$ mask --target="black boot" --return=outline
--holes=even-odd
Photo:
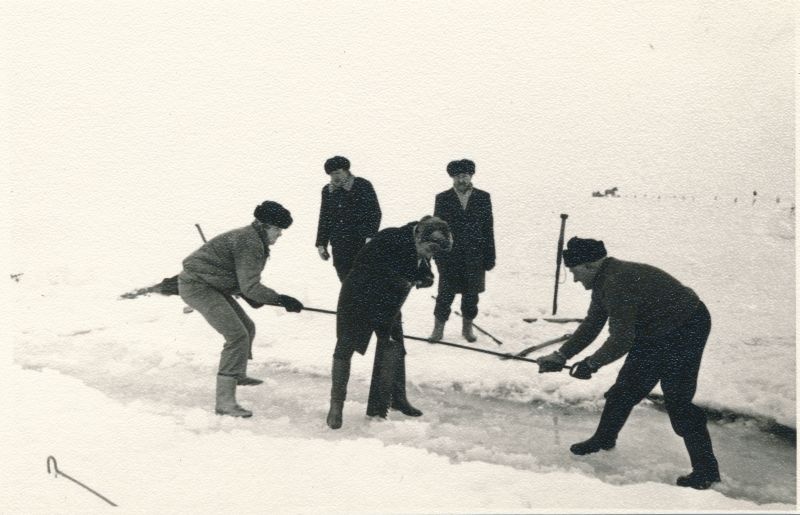
[[[396,349],[397,345],[393,340],[389,339],[385,343],[376,345],[376,351],[366,413],[370,417],[375,417],[386,418],[391,400],[393,383],[394,383],[396,357]]]
[[[697,489],[708,489],[712,484],[721,480],[719,470],[718,463],[714,455],[711,440],[706,426],[703,426],[701,430],[684,435],[684,442],[690,457],[692,468],[692,472],[687,475],[681,476],[677,479],[676,484],[683,487],[689,487]]]
[[[332,381],[330,407],[326,422],[331,429],[337,429],[342,426],[343,418],[343,405],[345,401],[350,372],[350,359],[340,359],[334,358],[332,369]]]
[[[615,440],[602,440],[593,435],[592,437],[585,441],[574,444],[570,446],[570,451],[576,455],[584,455],[594,453],[603,450],[609,450],[615,447]]]
[[[584,455],[594,453],[600,450],[609,450],[615,447],[617,437],[625,423],[633,408],[631,404],[615,397],[607,398],[597,429],[595,433],[592,437],[585,441],[574,444],[570,447],[570,451],[574,454],[579,455]]]
[[[700,490],[708,489],[712,484],[721,481],[718,471],[717,473],[698,472],[694,471],[690,473],[690,474],[678,477],[676,481],[676,485],[683,487],[689,487]]]
[[[411,405],[407,398],[406,393],[405,355],[402,351],[397,353],[395,368],[395,373],[392,396],[391,408],[411,417],[418,417],[423,414],[420,410]]]

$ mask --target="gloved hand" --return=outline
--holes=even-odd
[[[484,264],[484,267],[485,271],[491,271],[495,266],[495,261],[489,261]]]
[[[420,279],[419,279],[415,282],[416,288],[425,288],[430,287],[434,284],[434,279],[432,275],[427,275]]]
[[[283,307],[289,312],[300,312],[304,307],[302,303],[298,300],[293,297],[286,295],[279,295],[278,302]]]
[[[536,360],[539,366],[539,373],[554,372],[558,372],[562,370],[567,360],[565,356],[558,351],[552,353],[541,357]]]
[[[587,358],[574,364],[570,369],[570,376],[583,380],[587,380],[591,378],[593,373],[597,371],[599,367],[598,367],[592,362],[590,358]]]
[[[330,259],[330,255],[328,252],[327,248],[324,246],[318,246],[317,249],[321,259],[326,260]]]

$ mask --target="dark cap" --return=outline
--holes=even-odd
[[[344,157],[340,156],[335,156],[326,160],[324,166],[325,172],[328,174],[336,170],[342,169],[348,171],[350,170],[350,163],[348,159]]]
[[[288,228],[293,222],[290,212],[277,202],[271,201],[265,201],[254,209],[254,217],[262,223],[272,225],[284,229]]]
[[[567,244],[567,248],[562,251],[565,266],[571,267],[595,261],[607,256],[607,253],[603,241],[591,239],[585,239],[577,237],[572,237]]]
[[[451,161],[447,166],[447,171],[448,175],[452,177],[456,176],[460,174],[466,173],[470,175],[474,175],[475,171],[475,163],[468,159],[461,159],[463,160]]]

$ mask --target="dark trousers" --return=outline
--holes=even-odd
[[[382,329],[377,340],[367,408],[367,415],[372,416],[379,415],[385,417],[393,397],[402,387],[402,399],[405,399],[405,372],[404,359],[406,352],[403,341],[402,317],[399,313],[392,323],[387,335]],[[338,338],[334,352],[334,368],[332,374],[331,400],[344,401],[346,398],[350,364],[357,347],[346,337]],[[341,364],[337,371],[336,362]],[[370,331],[366,338],[372,336]]]
[[[440,320],[444,321],[448,321],[451,311],[451,306],[454,300],[456,293],[451,291],[444,291],[440,290],[437,297],[434,312],[435,317]],[[478,307],[479,297],[478,293],[461,293],[461,312],[463,317],[468,320],[474,320],[478,313]]]
[[[338,338],[335,347],[333,355],[334,359],[343,359],[350,360],[357,349],[363,354],[366,349],[366,344],[371,338],[373,332],[377,335],[377,347],[384,346],[389,340],[399,343],[400,353],[405,355],[402,313],[398,312],[396,316],[386,325],[375,329],[374,331],[367,326],[360,326],[357,331],[351,331],[346,335]],[[363,348],[359,343],[364,343]],[[376,355],[378,354],[376,347]]]
[[[360,240],[332,243],[331,248],[332,250],[333,264],[340,282],[343,282],[352,268],[357,254],[365,244],[365,239]]]
[[[694,469],[706,472],[718,472],[718,467],[707,428],[705,412],[692,402],[696,391],[698,374],[703,352],[711,327],[710,313],[702,302],[692,316],[684,325],[668,334],[653,338],[638,338],[630,351],[614,385],[605,394],[606,402],[595,437],[605,442],[615,442],[633,407],[646,397],[660,380],[664,396],[665,404],[674,432],[683,438]]]

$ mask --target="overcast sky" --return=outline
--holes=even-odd
[[[754,188],[766,195],[788,195],[794,192],[794,4],[789,1],[671,1],[667,2],[493,1],[475,2],[253,2],[143,1],[5,2],[2,16],[4,169],[16,238],[46,212],[114,222],[142,215],[142,210],[170,203],[174,208],[221,199],[255,205],[271,192],[278,196],[317,195],[323,181],[322,162],[333,154],[344,154],[383,191],[418,186],[427,199],[447,186],[444,167],[449,160],[468,156],[477,162],[481,184],[496,192],[513,190],[523,184],[587,193],[616,185],[628,193],[751,195]]]

